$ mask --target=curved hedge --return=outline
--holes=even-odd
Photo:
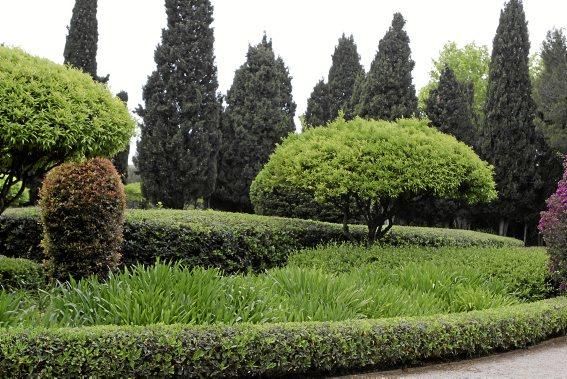
[[[136,263],[153,264],[157,258],[174,261],[182,260],[190,266],[218,267],[228,272],[245,271],[250,268],[260,270],[285,264],[290,253],[298,249],[315,246],[344,239],[341,225],[313,221],[211,211],[137,210],[129,210],[126,215],[124,230],[123,261],[127,265]],[[406,245],[470,247],[474,246],[487,247],[522,246],[522,242],[514,239],[470,231],[412,227],[396,227],[387,235],[386,242],[395,246]],[[40,245],[42,230],[36,210],[32,209],[10,210],[0,217],[0,254],[42,261],[43,255]],[[363,241],[367,233],[365,226],[354,226],[351,231],[355,240]]]
[[[0,335],[0,372],[15,377],[42,376],[75,377],[214,377],[275,376],[299,374],[322,374],[356,370],[379,369],[419,364],[427,361],[463,358],[524,347],[567,332],[567,296],[539,302],[482,311],[422,318],[403,318],[325,323],[301,323],[200,327],[188,325],[139,327],[93,327],[77,329],[5,329]]]
[[[7,291],[24,290],[34,290],[43,287],[47,280],[42,267],[40,264],[25,259],[17,258],[18,259],[4,257],[0,256],[0,289]]]

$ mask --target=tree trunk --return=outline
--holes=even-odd
[[[507,236],[508,233],[509,221],[505,219],[501,219],[499,225],[499,235],[502,236]]]
[[[368,226],[368,234],[367,247],[370,248],[374,243],[376,239],[376,234],[378,227],[378,225],[374,223],[369,223]]]
[[[348,212],[344,212],[343,217],[343,234],[346,240],[351,241],[352,241],[352,235],[350,234],[349,225],[349,216]]]
[[[528,232],[528,225],[525,221],[524,226],[524,234],[523,236],[524,246],[527,246]]]

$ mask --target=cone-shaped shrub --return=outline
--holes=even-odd
[[[118,265],[121,257],[120,252],[123,240],[123,229],[125,202],[124,188],[116,169],[108,159],[95,158],[81,163],[70,163],[62,165],[49,172],[41,190],[40,206],[44,233],[43,244],[48,272],[53,279],[66,280],[71,276],[78,279],[91,275],[103,276]]]

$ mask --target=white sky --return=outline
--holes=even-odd
[[[416,63],[413,75],[417,90],[428,81],[432,61],[446,42],[452,40],[461,45],[471,42],[491,46],[504,0],[348,0],[212,0],[215,7],[215,51],[221,92],[225,94],[232,82],[234,71],[243,63],[248,46],[259,42],[264,31],[272,38],[275,51],[284,59],[293,78],[293,93],[298,115],[305,113],[307,99],[317,81],[327,75],[336,43],[342,33],[353,34],[364,66],[368,68],[375,55],[379,41],[388,29],[394,12],[400,11],[407,21],[406,28],[411,40],[412,57]],[[134,109],[142,100],[142,87],[154,67],[153,54],[166,22],[164,0],[99,0],[99,42],[98,59],[99,75],[110,74],[110,85],[114,93],[124,89],[130,94],[129,108]],[[63,62],[63,51],[74,0],[0,0],[0,41],[11,46],[18,46],[31,53],[59,62]],[[553,27],[567,27],[567,0],[524,0],[533,52],[539,49],[547,31]]]

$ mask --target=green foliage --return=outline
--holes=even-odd
[[[452,69],[448,65],[441,75],[439,82],[438,87],[432,90],[426,104],[426,114],[431,121],[431,125],[435,127],[442,132],[453,135],[459,140],[473,147],[477,144],[477,137],[475,127],[473,123],[472,102],[473,100],[471,87],[458,82]]]
[[[137,111],[143,119],[141,126],[141,137],[137,147],[136,165],[142,177],[142,190],[145,198],[156,204],[160,201],[165,207],[181,209],[187,204],[194,203],[200,198],[208,199],[213,193],[217,177],[217,162],[221,139],[220,124],[221,103],[217,95],[218,84],[216,67],[214,62],[213,8],[209,0],[166,0],[167,26],[162,33],[162,40],[155,53],[156,69],[149,77],[143,92],[145,106]]]
[[[0,214],[15,199],[7,194],[13,186],[20,181],[25,188],[31,179],[68,160],[97,156],[112,156],[125,147],[135,129],[135,123],[122,102],[111,94],[105,86],[96,83],[87,75],[76,70],[55,64],[47,60],[31,56],[18,49],[0,47],[0,179],[4,179],[4,184],[0,189]]]
[[[385,36],[379,43],[378,51],[367,76],[362,93],[359,116],[370,119],[380,119],[392,121],[402,118],[417,116],[417,100],[414,85],[412,81],[412,71],[415,65],[411,57],[410,40],[404,28],[405,21],[401,13],[395,13],[393,19],[392,24]]]
[[[219,156],[219,166],[217,186],[212,202],[213,207],[227,210],[252,211],[252,206],[249,199],[249,186],[280,141],[295,130],[294,118],[296,106],[292,98],[291,77],[282,59],[274,54],[271,41],[264,35],[263,40],[255,47],[250,46],[245,63],[236,71],[233,83],[226,97],[227,107],[223,117],[223,141]]]
[[[0,286],[3,291],[26,290],[32,290],[42,288],[47,280],[40,264],[24,259],[20,259],[8,258],[0,256]]]
[[[478,120],[484,119],[484,108],[486,100],[487,89],[490,60],[490,55],[487,46],[479,46],[473,43],[467,44],[461,48],[454,42],[448,42],[441,51],[438,58],[433,61],[433,68],[430,74],[431,80],[419,91],[418,100],[419,98],[420,109],[425,109],[426,101],[430,96],[430,92],[437,87],[442,74],[446,66],[452,69],[458,81],[467,85],[472,84],[474,96],[473,105],[474,114]]]
[[[537,132],[534,124],[535,106],[532,96],[532,87],[529,74],[529,53],[530,45],[527,24],[521,0],[509,0],[501,14],[498,28],[494,40],[489,76],[486,105],[486,125],[483,129],[481,149],[483,155],[487,160],[495,165],[495,176],[499,198],[492,210],[504,223],[508,220],[527,222],[536,217],[543,208],[546,194],[544,177],[552,172],[546,161],[549,157],[549,151],[541,135]],[[553,183],[558,179],[554,177]]]
[[[29,202],[29,190],[25,189],[21,193],[21,182],[17,182],[9,188],[7,197],[13,199],[11,206],[20,207],[27,205]],[[0,188],[4,187],[5,179],[0,178]]]
[[[289,254],[296,250],[336,241],[344,241],[341,225],[302,220],[198,210],[187,211],[157,210],[128,210],[124,229],[123,262],[127,265],[139,263],[152,265],[158,257],[167,261],[183,261],[189,266],[217,267],[226,272],[258,271],[285,264]],[[383,242],[395,246],[420,246],[491,247],[522,246],[522,242],[514,239],[470,231],[399,226],[392,229]],[[6,256],[26,258],[41,262],[44,256],[40,246],[42,231],[35,209],[8,210],[6,215],[0,218],[0,249]],[[364,226],[351,226],[351,237],[357,241],[364,241],[366,232]]]
[[[65,329],[9,329],[0,334],[0,349],[3,358],[0,362],[0,372],[8,372],[13,376],[50,376],[67,377],[90,376],[134,377],[157,376],[223,377],[261,376],[270,377],[287,375],[330,374],[348,370],[382,369],[407,366],[420,363],[481,355],[524,347],[567,332],[567,298],[562,297],[545,301],[502,308],[441,316],[371,320],[355,320],[327,323],[302,323],[197,327],[185,325],[137,327],[129,326],[114,326]]]
[[[538,106],[538,113],[537,124],[543,132],[550,146],[555,150],[563,154],[567,153],[567,57],[567,38],[562,30],[553,30],[548,32],[546,39],[543,43],[541,55],[541,68],[535,82],[534,98]]]
[[[303,130],[310,127],[324,126],[333,119],[331,112],[331,101],[329,87],[322,78],[315,86],[307,102],[307,108],[304,116],[305,126]]]
[[[292,187],[313,192],[317,202],[334,204],[341,210],[352,201],[356,202],[356,208],[351,210],[351,215],[364,217],[369,229],[369,241],[382,237],[384,221],[388,221],[390,225],[400,203],[415,197],[431,194],[437,197],[461,199],[474,203],[490,200],[496,197],[491,167],[479,159],[471,148],[449,136],[427,126],[425,121],[413,119],[403,119],[395,123],[384,121],[363,120],[359,118],[348,122],[343,119],[338,119],[324,128],[311,129],[299,135],[292,135],[281,144],[252,184],[251,197],[254,204],[258,204],[278,187],[288,188]]]
[[[60,280],[68,280],[70,275],[75,278],[82,278],[93,274],[103,276],[110,270],[116,268],[120,260],[123,240],[123,231],[125,200],[123,185],[113,164],[108,159],[94,158],[83,163],[62,165],[49,172],[44,181],[40,196],[41,218],[44,230],[43,246],[45,250],[46,261],[49,277]]]
[[[367,267],[379,281],[385,284],[396,284],[404,288],[414,288],[417,284],[424,290],[437,291],[452,291],[463,280],[475,286],[488,288],[497,293],[527,301],[543,299],[551,295],[552,290],[549,285],[547,266],[549,258],[544,249],[538,248],[527,249],[519,247],[491,248],[460,248],[450,247],[430,248],[416,247],[394,248],[385,246],[368,249],[346,245],[336,245],[307,250],[291,255],[288,266],[319,269],[333,273],[358,272],[360,267]],[[425,282],[425,287],[414,280]],[[437,288],[435,282],[443,288]]]
[[[127,205],[128,208],[143,208],[147,202],[145,198],[143,197],[141,187],[141,182],[134,182],[136,183],[131,183],[124,186],[125,193]]]
[[[66,41],[64,52],[64,63],[79,69],[88,74],[95,80],[106,82],[109,78],[97,78],[97,71],[98,30],[97,11],[98,0],[75,0],[75,3]]]
[[[122,182],[127,185],[128,179],[128,175],[129,173],[128,166],[130,150],[130,144],[128,144],[124,150],[115,155],[112,159],[112,161],[121,178]],[[126,107],[128,106],[128,92],[122,91],[117,94],[118,98],[123,101]]]

